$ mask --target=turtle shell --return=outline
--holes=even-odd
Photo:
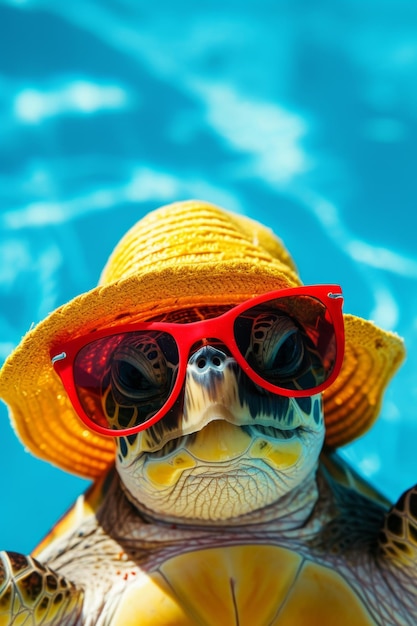
[[[112,621],[110,626],[150,626],[156,623],[162,626],[190,626],[198,624],[217,626],[221,624],[245,626],[293,626],[299,624],[334,626],[336,616],[338,626],[370,626],[375,624],[366,607],[341,575],[327,567],[310,561],[294,551],[282,547],[266,545],[240,545],[187,551],[166,561],[149,576],[139,577],[135,584],[130,585]]]
[[[198,534],[194,540],[187,542],[170,557],[169,550],[160,561],[147,566],[145,561],[143,569],[121,569],[120,589],[115,595],[108,620],[109,626],[194,626],[198,624],[209,626],[229,625],[234,626],[291,626],[295,624],[352,626],[375,626],[376,624],[365,603],[341,572],[331,565],[314,561],[297,541],[285,546],[270,543],[267,536],[259,537],[253,542],[236,540],[233,545],[221,545],[218,539],[210,545],[199,543]],[[34,552],[35,557],[51,544],[78,527],[82,521],[95,514],[108,493],[112,477],[112,472],[96,482],[62,519]],[[386,505],[386,500],[359,476],[355,474],[337,454],[322,454],[322,467],[340,484],[355,484],[355,489],[374,501]],[[123,527],[118,531],[123,535]]]

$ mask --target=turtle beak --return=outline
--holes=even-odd
[[[236,425],[242,425],[233,409],[238,403],[237,375],[239,367],[235,361],[219,348],[208,345],[204,345],[191,356],[188,364],[185,384],[182,423],[182,427],[184,434],[201,430],[209,423],[215,420],[225,420]]]

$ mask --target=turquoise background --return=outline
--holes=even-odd
[[[95,285],[109,252],[128,227],[152,208],[176,200],[199,197],[263,221],[281,236],[295,258],[304,283],[339,282],[345,290],[345,310],[370,319],[405,336],[409,357],[387,392],[380,418],[370,433],[343,451],[355,467],[393,499],[415,481],[417,426],[417,251],[416,247],[417,151],[417,5],[415,0],[370,0],[214,1],[209,3],[76,0],[61,3],[54,0],[0,1],[0,356],[3,361],[27,330],[60,304]],[[88,483],[60,471],[26,453],[8,425],[6,406],[0,405],[0,451],[1,483],[0,548],[29,551]]]

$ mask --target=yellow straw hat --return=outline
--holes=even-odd
[[[37,456],[73,473],[92,478],[99,477],[113,461],[115,446],[113,438],[102,436],[87,429],[76,415],[58,376],[54,371],[50,359],[50,347],[96,329],[124,323],[149,319],[163,313],[195,306],[235,304],[267,291],[301,284],[295,265],[282,243],[269,229],[245,217],[232,214],[202,201],[188,201],[173,204],[150,213],[136,224],[119,242],[104,269],[98,287],[77,297],[52,313],[27,334],[5,363],[0,373],[0,397],[9,405],[12,423],[24,445]],[[403,358],[404,352],[401,338],[357,317],[345,315],[346,353],[343,368],[337,380],[324,394],[326,430],[326,446],[335,447],[345,444],[367,430],[377,416],[385,387]]]

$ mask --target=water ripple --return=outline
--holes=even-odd
[[[370,434],[343,452],[392,498],[415,479],[415,440],[417,433],[417,254],[415,242],[417,192],[415,182],[417,134],[417,46],[415,40],[417,6],[413,0],[371,0],[367,3],[252,0],[245,2],[215,0],[209,7],[164,1],[156,8],[129,0],[73,0],[0,0],[0,135],[0,359],[4,359],[27,329],[59,304],[94,286],[109,252],[120,236],[143,214],[161,204],[190,197],[201,197],[265,222],[282,237],[294,255],[304,282],[341,282],[345,291],[346,310],[370,319],[407,337],[408,361],[389,388],[380,418]],[[37,525],[37,539],[69,503],[62,488],[54,490],[58,500],[39,508],[39,498],[43,497],[43,465],[25,454],[9,429],[3,429],[2,459],[8,508],[22,511],[23,522],[37,510],[51,516]],[[12,549],[32,548],[26,523],[14,529]],[[32,491],[21,480],[31,475]]]

